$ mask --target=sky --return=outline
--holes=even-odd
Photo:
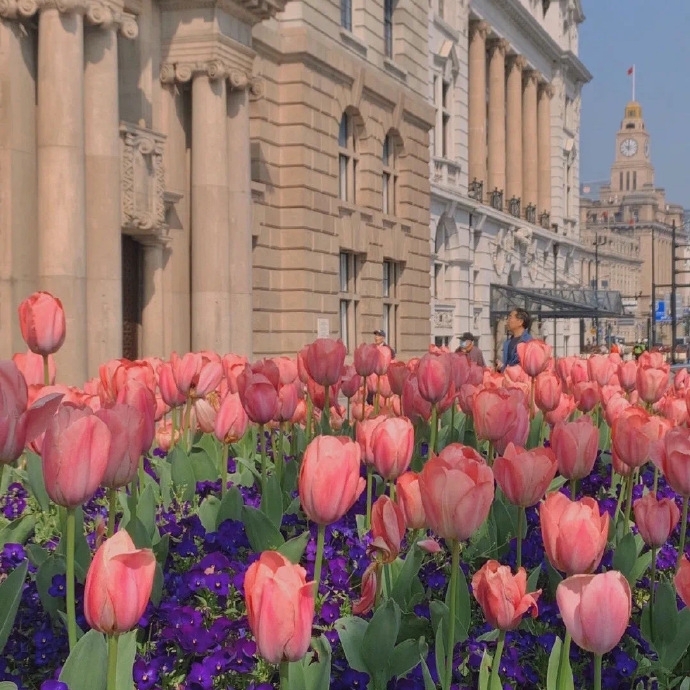
[[[580,27],[579,56],[594,77],[583,89],[580,140],[580,182],[608,179],[615,152],[615,135],[620,126],[626,103],[632,98],[632,78],[626,74],[629,66],[636,65],[636,99],[642,106],[646,128],[650,135],[650,157],[655,169],[655,185],[666,189],[667,200],[690,209],[690,0],[581,0],[586,19]]]

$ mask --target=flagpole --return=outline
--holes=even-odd
[[[635,65],[633,65],[632,82],[632,101],[635,101],[635,86],[636,72]]]

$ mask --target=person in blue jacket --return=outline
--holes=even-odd
[[[508,315],[506,325],[511,337],[506,340],[503,346],[503,363],[498,369],[503,370],[506,366],[511,366],[519,364],[519,359],[517,349],[518,343],[530,341],[534,338],[529,332],[532,323],[532,319],[525,309],[514,309]]]

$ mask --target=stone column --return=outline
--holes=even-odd
[[[544,212],[551,213],[551,99],[554,91],[549,84],[542,84],[539,90],[537,113],[538,145],[538,206],[537,210],[539,214]]]
[[[521,199],[523,195],[522,167],[523,159],[522,125],[522,72],[526,65],[526,59],[522,56],[514,56],[509,59],[507,83],[506,118],[506,146],[507,158],[506,181],[506,199],[509,200],[513,197]]]
[[[143,307],[142,322],[142,357],[156,356],[163,357],[167,356],[165,345],[165,331],[163,327],[166,318],[164,293],[163,276],[165,261],[165,243],[154,237],[143,237],[139,239],[142,245],[143,263],[143,288],[142,303]]]
[[[82,385],[87,378],[86,317],[85,175],[84,162],[84,62],[83,17],[71,4],[61,12],[56,4],[48,3],[40,10],[39,28],[37,95],[38,226],[39,230],[38,269],[40,287],[60,298],[65,308],[67,333],[65,343],[57,355],[58,382]]]
[[[523,206],[525,207],[529,204],[537,204],[538,198],[537,134],[537,85],[539,76],[536,71],[531,71],[526,74],[523,95]]]
[[[212,350],[222,355],[231,351],[231,312],[234,308],[230,287],[233,260],[229,233],[228,168],[238,169],[236,161],[228,160],[226,73],[222,65],[212,61],[193,75],[192,92],[191,210],[192,216],[191,259],[191,285],[192,349],[196,351],[204,349]]]
[[[469,55],[469,82],[468,86],[469,96],[468,118],[469,140],[469,179],[471,183],[475,178],[481,182],[487,183],[486,159],[487,155],[486,128],[486,42],[489,26],[486,22],[481,21],[470,24]]]
[[[85,30],[85,56],[84,77],[85,129],[86,301],[88,374],[93,376],[97,375],[99,365],[122,356],[122,298],[121,233],[121,164],[119,122],[118,70],[117,30],[120,17],[113,16],[113,11],[105,5],[93,3],[88,6],[86,21],[95,25]],[[125,18],[122,24],[122,33],[130,39],[137,35],[137,23],[131,18]]]
[[[230,76],[231,89],[228,95],[227,143],[227,157],[230,167],[228,186],[230,253],[229,271],[233,313],[230,346],[231,352],[251,358],[253,353],[252,256],[252,242],[253,230],[251,184],[251,159],[249,121],[249,96],[250,90],[258,94],[262,82],[250,82],[244,73],[232,72]]]
[[[508,43],[503,38],[490,42],[489,53],[489,121],[488,148],[488,192],[498,189],[500,191],[505,191],[506,172],[506,105],[505,56]]]

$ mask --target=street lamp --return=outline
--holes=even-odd
[[[608,242],[606,237],[599,238],[598,230],[595,230],[595,240],[594,244],[595,250],[595,301],[596,305],[595,318],[596,344],[598,347],[600,344],[599,321],[598,317],[599,307],[598,293],[599,285],[599,254],[598,252],[599,246],[604,245]]]

